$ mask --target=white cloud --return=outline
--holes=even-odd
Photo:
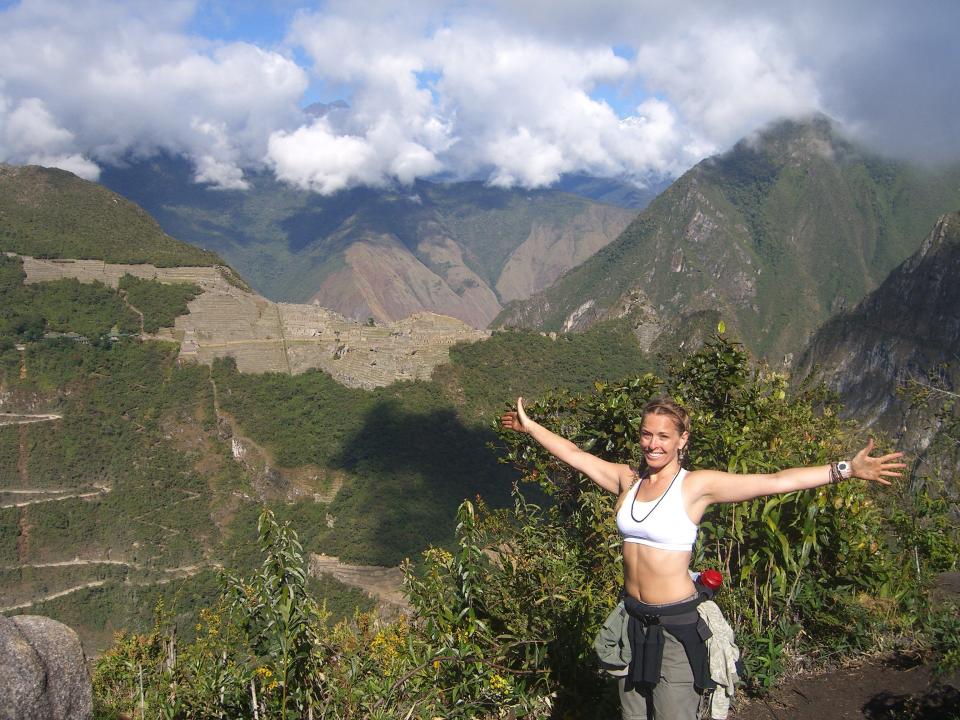
[[[51,0],[29,0],[0,14],[5,33],[0,38],[0,75],[6,95],[16,103],[34,97],[41,99],[49,121],[46,125],[70,133],[77,152],[100,162],[113,162],[130,155],[148,155],[162,149],[192,158],[198,180],[224,187],[239,187],[243,184],[241,168],[260,162],[270,133],[281,127],[294,127],[300,116],[299,104],[307,84],[307,74],[288,57],[241,42],[218,45],[186,35],[182,26],[192,15],[193,3],[66,2]],[[43,150],[53,152],[60,135],[47,134]],[[40,143],[42,124],[38,124],[30,137]],[[6,147],[7,158],[16,159],[15,148]]]
[[[27,98],[22,100],[11,109],[12,103],[0,95],[0,154],[7,159],[20,163],[33,164],[64,169],[90,180],[97,180],[101,170],[96,164],[78,152],[71,152],[75,144],[73,134],[58,125],[40,98]]]
[[[84,179],[95,181],[99,179],[101,169],[97,164],[76,153],[67,155],[34,154],[27,157],[25,162],[28,164],[59,168],[70,172]]]
[[[621,119],[608,104],[590,95],[600,84],[621,82],[631,71],[630,63],[605,46],[569,47],[540,40],[534,36],[513,34],[489,20],[470,19],[426,33],[403,22],[398,29],[391,17],[351,16],[348,11],[339,17],[326,14],[300,15],[291,38],[311,52],[317,75],[350,83],[355,89],[348,118],[337,125],[325,124],[321,130],[325,145],[338,135],[355,148],[358,137],[382,154],[384,168],[372,172],[370,160],[356,162],[367,171],[352,170],[351,177],[374,176],[379,184],[391,177],[404,182],[438,168],[461,176],[484,172],[493,185],[547,186],[566,172],[583,171],[604,175],[630,175],[641,178],[652,173],[680,172],[698,158],[688,154],[698,144],[669,108],[654,100],[644,104],[639,116]],[[331,160],[317,152],[298,158],[298,173],[284,172],[285,179],[308,186],[340,187],[344,172],[329,174]],[[268,155],[276,168],[289,167],[291,135],[283,134],[284,144],[272,144]],[[415,148],[419,162],[404,163],[404,174],[390,158],[411,156],[400,147]],[[310,133],[298,135],[305,144]],[[282,148],[283,158],[273,157]]]
[[[196,0],[23,0],[0,13],[0,159],[21,162],[44,157],[94,176],[96,165],[163,150],[193,159],[196,181],[234,190],[246,187],[244,168],[266,164],[286,181],[326,193],[354,185],[404,183],[440,172],[448,176],[481,176],[498,185],[542,186],[571,171],[633,177],[679,173],[708,153],[717,152],[772,119],[817,109],[841,118],[884,147],[942,157],[960,157],[954,73],[960,52],[951,35],[960,20],[960,3],[933,2],[910,7],[859,0],[780,5],[756,2],[721,4],[700,0],[683,3],[554,0],[459,2],[432,0],[358,3],[331,0],[317,10],[298,13],[282,46],[270,49],[242,41],[216,42],[191,34],[187,28],[197,8]],[[343,87],[350,105],[315,124],[300,111],[312,76],[316,87]],[[293,60],[302,50],[311,61],[309,69]]]
[[[822,109],[818,90],[812,73],[798,66],[790,52],[788,40],[775,28],[767,23],[749,22],[726,27],[696,28],[681,38],[671,38],[645,44],[639,49],[635,62],[636,71],[653,91],[662,93],[692,125],[695,121],[699,133],[716,145],[729,145],[763,124],[781,117],[805,114]]]

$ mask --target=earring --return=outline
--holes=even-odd
[[[678,455],[678,462],[682,465],[684,464],[687,458],[687,450],[686,445],[680,448]]]

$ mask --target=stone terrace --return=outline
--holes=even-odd
[[[157,268],[151,265],[122,265],[93,260],[43,260],[22,256],[28,284],[72,277],[84,282],[100,281],[115,288],[125,273],[162,282],[192,282],[205,292],[189,303],[189,314],[177,318],[173,331],[161,332],[161,336],[181,342],[180,359],[211,363],[215,357],[234,357],[240,372],[269,372],[300,373],[312,368],[322,369],[347,386],[367,388],[382,386],[398,380],[428,379],[434,368],[449,359],[449,346],[460,341],[472,342],[489,336],[489,332],[476,330],[453,318],[423,312],[392,324],[363,325],[317,305],[275,303],[229,284],[220,268],[203,267]]]

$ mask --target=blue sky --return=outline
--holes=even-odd
[[[885,153],[930,161],[960,159],[960,133],[955,132],[960,47],[953,36],[960,23],[960,3],[942,0],[917,4],[861,0],[791,4],[595,0],[589,4],[564,0],[369,0],[365,3],[227,0],[0,0],[0,160],[57,165],[94,179],[102,166],[124,157],[164,151],[183,155],[194,164],[196,181],[223,188],[244,188],[246,169],[269,168],[282,180],[326,194],[355,185],[401,184],[432,175],[480,177],[497,186],[545,186],[571,171],[643,181],[676,174],[778,118],[825,112],[857,138]],[[321,117],[302,112],[307,104],[345,99],[351,107]]]

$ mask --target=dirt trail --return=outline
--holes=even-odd
[[[35,599],[35,600],[11,606],[0,608],[0,612],[5,612],[32,607],[34,605],[68,595],[83,589],[101,586],[105,584],[108,580],[98,580],[79,585]]]
[[[23,425],[35,423],[52,421],[62,419],[62,414],[51,413],[45,414],[32,414],[10,413],[0,412],[0,426],[9,425]]]
[[[28,519],[28,512],[26,508],[20,508],[18,515],[18,534],[16,543],[17,547],[18,559],[21,562],[25,561],[29,553],[29,533],[30,527]]]
[[[730,720],[945,720],[960,718],[960,693],[954,685],[960,684],[960,678],[954,678],[951,685],[931,686],[932,675],[930,667],[909,656],[894,655],[881,658],[873,658],[859,665],[789,682],[762,699],[755,699],[740,705],[730,714]]]
[[[24,425],[19,428],[18,438],[19,442],[18,447],[17,473],[21,483],[25,486],[29,484],[28,467],[27,460],[28,456],[27,447],[27,427]]]
[[[127,291],[121,289],[119,293],[126,307],[139,316],[140,334],[142,338],[146,335],[145,331],[144,318],[142,311],[141,311],[130,303]]]
[[[171,576],[163,579],[148,581],[124,581],[124,584],[139,586],[149,586],[164,585],[177,580],[192,577],[208,567],[220,567],[219,563],[208,565],[189,565],[172,568],[158,568],[157,571],[166,573]],[[71,594],[84,589],[103,586],[110,580],[98,580],[84,583],[22,603],[5,607],[0,607],[0,613],[32,607],[38,604]]]
[[[960,671],[934,685],[931,667],[915,654],[894,653],[883,656],[874,656],[838,669],[788,681],[764,698],[744,703],[730,715],[732,720],[960,720]],[[937,603],[952,603],[960,601],[960,573],[948,572],[937,576],[930,599]]]
[[[112,488],[105,486],[95,486],[98,490],[82,493],[71,493],[62,489],[54,489],[35,491],[12,489],[0,489],[0,492],[14,493],[49,494],[56,495],[53,497],[47,497],[14,503],[9,503],[0,505],[0,509],[13,508],[22,508],[36,504],[60,501],[73,498],[82,499],[99,496],[111,492]]]

